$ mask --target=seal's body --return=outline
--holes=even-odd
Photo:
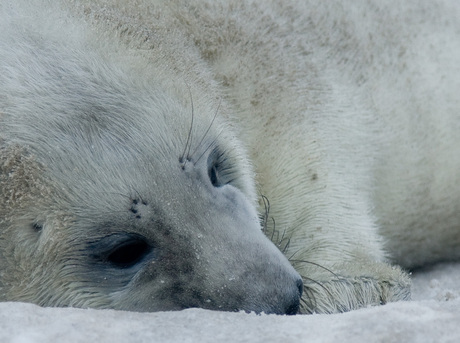
[[[43,305],[93,307],[151,311],[193,307],[280,313],[297,313],[303,283],[302,312],[337,312],[410,297],[408,276],[391,261],[407,268],[460,257],[460,172],[460,130],[459,7],[453,2],[421,4],[334,2],[168,1],[141,1],[128,5],[123,1],[81,1],[52,5],[41,1],[0,5],[0,168],[0,299],[30,301]],[[296,269],[263,234],[260,225]]]

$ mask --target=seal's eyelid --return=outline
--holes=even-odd
[[[92,249],[96,251],[92,256],[96,259],[102,262],[107,263],[117,268],[128,268],[133,266],[142,261],[146,255],[152,251],[152,247],[148,244],[146,239],[140,235],[128,233],[122,233],[118,234],[115,234],[104,237],[98,241],[90,244]]]

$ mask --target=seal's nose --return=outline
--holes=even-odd
[[[303,294],[303,282],[301,278],[299,277],[296,282],[299,293],[299,298],[301,298]]]
[[[285,312],[285,314],[290,315],[294,315],[298,313],[300,306],[300,300],[302,296],[303,292],[303,282],[301,278],[299,277],[296,281],[297,292],[296,293],[293,297],[291,301],[287,306]]]

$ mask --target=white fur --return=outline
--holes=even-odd
[[[164,91],[178,102],[166,103],[155,116],[171,106],[178,114],[190,101],[190,92],[196,104],[197,139],[204,133],[215,112],[219,111],[213,132],[223,131],[228,147],[241,162],[240,188],[251,203],[265,196],[271,205],[266,224],[269,236],[280,246],[305,281],[303,312],[334,312],[408,298],[410,284],[401,269],[386,264],[392,262],[408,268],[460,257],[460,64],[460,6],[454,1],[419,2],[377,1],[203,1],[139,1],[129,6],[123,1],[82,1],[65,5],[70,14],[68,19],[58,10],[32,10],[27,16],[52,16],[49,27],[43,27],[44,20],[30,20],[29,28],[46,40],[66,38],[65,46],[75,46],[75,51],[62,51],[62,62],[78,54],[79,49],[103,54],[108,64],[121,68],[120,79],[128,72],[138,76],[127,100],[135,102],[135,94],[145,92],[161,98]],[[178,151],[184,146],[190,122],[185,111],[173,119],[172,130],[164,135]],[[9,23],[0,23],[2,58],[21,58],[20,53],[28,49],[14,43],[18,33],[8,32]],[[0,85],[0,99],[11,97],[16,85]],[[85,17],[86,32],[71,20],[70,16]],[[93,72],[102,79],[116,75],[101,69]],[[255,172],[254,180],[243,149],[247,149]],[[156,110],[147,102],[138,105],[139,111]],[[181,142],[172,139],[175,127],[180,131]],[[163,131],[169,118],[152,131]],[[259,213],[265,213],[264,202],[259,200]],[[15,11],[14,6],[3,6],[3,18],[5,11]],[[62,109],[67,107],[65,91],[62,95]],[[36,93],[49,86],[37,84]],[[44,92],[56,101],[56,93]],[[116,86],[120,80],[110,79]]]

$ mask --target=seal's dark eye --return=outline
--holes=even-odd
[[[211,183],[214,187],[221,187],[227,185],[233,181],[234,173],[230,161],[226,157],[220,150],[216,148],[211,153],[208,158],[208,173],[209,179]]]
[[[214,187],[221,187],[222,185],[222,184],[219,178],[218,167],[218,166],[216,163],[209,168],[208,173],[211,183]]]
[[[129,268],[138,264],[144,260],[146,256],[152,252],[152,248],[147,241],[146,238],[140,235],[132,233],[116,233],[104,237],[95,242],[90,242],[90,248],[94,251],[93,258],[112,267],[119,268]]]
[[[120,268],[127,268],[134,265],[140,261],[150,250],[148,245],[145,241],[141,240],[131,240],[123,243],[114,249],[107,257],[107,261],[116,266]]]

